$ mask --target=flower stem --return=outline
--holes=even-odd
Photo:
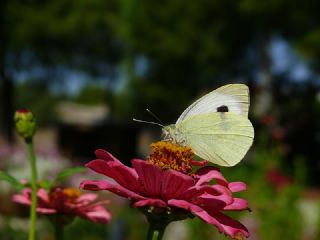
[[[151,224],[149,224],[147,235],[147,240],[153,240],[153,237],[155,230]]]
[[[64,238],[63,225],[59,223],[55,222],[57,223],[52,224],[54,225],[54,229],[55,239],[58,240],[63,240]]]
[[[29,236],[29,240],[34,240],[35,238],[35,232],[36,216],[37,196],[37,178],[36,159],[32,139],[28,139],[26,140],[28,152],[28,157],[30,162],[31,168],[31,173],[32,177],[31,180],[32,194],[31,199],[32,197],[32,202],[30,212],[30,223]]]
[[[160,230],[158,231],[158,235],[157,240],[162,240],[164,233],[165,229]]]
[[[149,224],[149,226],[147,236],[147,240],[162,240],[164,234],[165,228],[159,230],[155,228],[154,227],[152,224]]]

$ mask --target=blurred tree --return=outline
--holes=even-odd
[[[170,119],[186,106],[187,102],[205,88],[213,88],[225,80],[246,78],[254,84],[252,80],[256,71],[260,71],[260,92],[257,107],[262,113],[268,111],[272,102],[271,73],[271,62],[268,51],[273,34],[281,34],[289,41],[300,39],[309,28],[310,22],[315,21],[318,17],[309,17],[307,12],[314,11],[308,4],[286,0],[273,0],[262,3],[258,0],[224,1],[183,1],[179,0],[155,2],[140,0],[103,1],[99,0],[85,1],[46,0],[41,2],[13,0],[3,4],[5,24],[11,27],[7,35],[9,44],[6,49],[8,72],[34,69],[36,65],[47,70],[45,80],[65,81],[61,72],[74,68],[81,69],[93,75],[102,75],[109,82],[119,80],[119,63],[123,66],[120,72],[127,81],[118,97],[119,103],[129,101],[128,109],[135,109],[141,114],[146,104],[154,106],[167,105],[168,109],[160,108],[160,114]],[[145,59],[146,65],[144,73],[139,72],[138,62],[141,58]],[[250,48],[259,53],[252,58],[248,57]],[[172,103],[168,89],[174,93],[175,104]],[[125,111],[119,109],[118,115]],[[310,1],[316,7],[316,1]],[[266,103],[262,107],[261,102]]]
[[[118,27],[119,38],[123,40],[125,45],[125,69],[129,74],[128,78],[135,82],[129,81],[123,92],[123,96],[128,98],[132,106],[141,110],[145,108],[145,103],[141,104],[141,95],[131,93],[150,91],[154,93],[152,101],[147,103],[154,106],[159,102],[164,103],[169,109],[160,109],[169,119],[173,118],[172,113],[182,110],[182,106],[186,106],[186,101],[194,96],[205,87],[213,88],[221,82],[232,79],[247,78],[258,93],[254,101],[254,112],[260,116],[270,111],[273,103],[273,78],[271,70],[272,64],[270,57],[270,46],[274,35],[280,35],[289,42],[295,42],[305,34],[310,25],[317,17],[307,17],[310,7],[300,2],[285,0],[274,0],[261,3],[259,0],[223,1],[183,1],[179,0],[171,1],[162,1],[158,3],[141,0],[120,0]],[[146,57],[148,64],[148,70],[144,76],[135,73],[135,63],[141,56]],[[173,100],[167,96],[169,88],[174,94],[175,103],[173,107],[169,102]],[[257,73],[259,73],[257,81],[252,81]],[[315,1],[311,1],[313,5],[317,10]],[[154,92],[155,87],[159,90]]]
[[[57,115],[54,109],[56,104],[59,100],[63,100],[67,98],[61,94],[51,94],[47,83],[42,81],[27,81],[23,83],[16,86],[15,91],[16,96],[15,97],[15,101],[14,105],[16,109],[28,107],[33,113],[36,117],[38,126],[42,127],[42,126],[54,123]]]
[[[271,70],[272,65],[269,51],[272,39],[275,34],[281,36],[289,42],[293,42],[305,35],[307,27],[310,23],[309,12],[309,3],[313,4],[317,1],[308,1],[308,4],[298,1],[282,0],[274,0],[262,2],[258,0],[242,0],[238,2],[239,6],[239,11],[241,15],[251,26],[251,34],[253,34],[254,43],[256,46],[258,54],[258,66],[259,74],[257,87],[258,93],[253,102],[253,112],[258,116],[268,113],[273,105],[273,99],[274,95],[273,90],[273,78]]]
[[[115,1],[102,1],[98,0],[88,1],[83,0],[75,1],[68,1],[62,0],[52,1],[48,0],[42,1],[9,1],[5,9],[5,18],[7,23],[11,28],[9,34],[9,41],[10,43],[8,51],[10,55],[10,63],[14,68],[25,67],[32,68],[35,64],[54,67],[65,66],[73,68],[78,68],[86,70],[93,74],[109,73],[113,69],[107,66],[116,62],[121,57],[119,43],[114,37],[114,15],[116,8]]]
[[[320,17],[317,10],[320,8],[320,2],[315,0],[310,0],[306,4],[301,2],[294,13],[293,17],[295,21],[293,25],[300,34],[296,36],[293,42],[294,46],[299,50],[308,61],[311,67],[317,71],[320,71],[320,48],[319,44],[320,40]],[[295,4],[298,5],[298,3]]]
[[[2,130],[9,140],[12,136],[12,129],[13,87],[12,80],[17,73],[32,73],[36,76],[41,75],[42,81],[65,81],[63,72],[72,69],[79,69],[88,72],[93,76],[102,76],[108,81],[112,82],[115,78],[115,65],[121,57],[121,47],[114,34],[116,5],[114,1],[102,1],[98,0],[88,1],[83,0],[75,1],[58,0],[54,1],[47,0],[43,1],[23,1],[13,0],[11,1],[1,1],[1,10],[0,23],[1,27],[0,40],[1,45],[0,52],[0,70],[2,86],[1,114],[0,120]]]
[[[74,101],[85,104],[94,105],[103,103],[107,103],[109,106],[113,104],[112,103],[113,93],[110,91],[108,91],[100,86],[91,84],[89,83],[88,85],[84,86],[82,90],[74,97]]]
[[[129,0],[120,1],[119,25],[118,30],[119,38],[123,39],[126,49],[125,65],[134,81],[128,82],[123,94],[131,99],[130,104],[141,111],[148,105],[154,106],[168,106],[165,108],[159,107],[160,115],[170,120],[186,106],[186,102],[208,86],[213,87],[223,80],[231,78],[242,72],[245,60],[244,56],[251,38],[250,27],[241,27],[247,26],[237,11],[237,5],[232,1],[169,1],[153,2],[141,0],[137,1]],[[141,56],[146,57],[148,64],[148,70],[144,76],[134,75],[135,69],[134,62]],[[141,94],[131,94],[132,91],[145,93],[142,96],[147,98],[148,102],[140,103]],[[145,97],[152,94],[152,99]]]
[[[0,130],[4,135],[10,143],[13,139],[13,85],[12,80],[8,74],[5,67],[6,64],[5,59],[6,52],[6,48],[8,44],[8,40],[7,35],[9,30],[4,16],[5,14],[5,7],[8,1],[0,1],[0,71],[1,89],[0,87],[1,92],[0,97],[1,95],[0,108]]]

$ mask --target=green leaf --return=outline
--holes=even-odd
[[[42,180],[41,180],[39,184],[40,187],[45,189],[49,191],[52,185],[52,182],[46,179]]]
[[[80,173],[82,173],[86,171],[86,168],[84,167],[75,167],[73,168],[68,168],[60,172],[56,177],[54,181],[54,183],[59,182],[70,176]]]
[[[0,180],[1,180],[5,181],[9,183],[16,188],[20,190],[21,189],[25,186],[17,180],[17,179],[3,171],[0,171]]]

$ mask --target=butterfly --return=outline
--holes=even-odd
[[[193,103],[181,114],[176,123],[163,127],[164,140],[169,141],[184,146],[189,146],[196,155],[213,163],[222,166],[234,166],[242,160],[253,143],[254,131],[252,124],[248,118],[249,104],[249,90],[247,86],[243,84],[227,84],[205,95]]]

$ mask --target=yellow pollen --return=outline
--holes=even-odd
[[[171,169],[185,173],[189,173],[193,170],[190,162],[193,158],[193,153],[191,147],[183,146],[166,141],[160,141],[155,143],[151,144],[151,152],[147,159],[151,163],[165,170]]]
[[[75,188],[65,188],[64,187],[63,192],[68,198],[73,198],[71,199],[78,198],[81,194],[81,193],[79,189]]]
[[[81,192],[76,188],[62,188],[59,187],[52,189],[49,194],[50,201],[54,201],[59,200],[57,201],[64,199],[64,201],[71,202],[75,202],[75,201],[81,194]]]

